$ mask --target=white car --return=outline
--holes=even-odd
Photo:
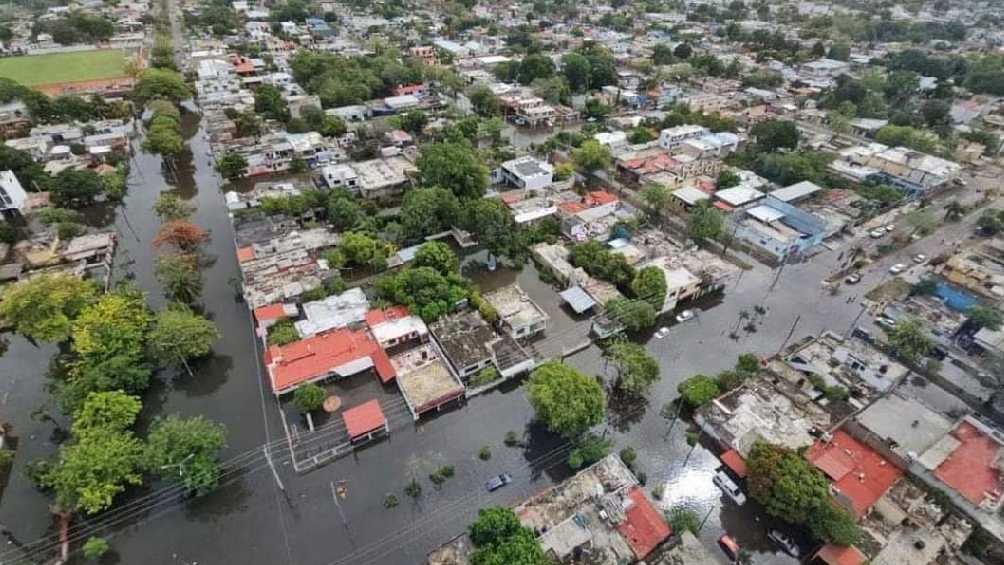
[[[741,506],[746,502],[746,498],[744,494],[740,489],[724,471],[718,470],[713,478],[714,484],[724,491],[729,498],[733,500],[737,505]]]
[[[895,229],[895,225],[891,224],[884,226],[884,230],[888,233],[892,233]]]
[[[917,264],[924,264],[927,260],[927,256],[924,254],[918,254],[913,257],[913,262]]]
[[[692,310],[683,310],[680,314],[679,313],[676,317],[677,322],[681,322],[680,323],[688,321],[694,318],[697,314]]]
[[[661,327],[653,336],[657,339],[662,339],[666,337],[667,337],[671,330],[667,327]]]
[[[882,238],[886,234],[884,228],[877,228],[869,231],[869,236],[874,239]]]
[[[775,529],[773,529],[768,532],[768,539],[783,549],[787,553],[793,557],[797,558],[800,557],[800,549],[791,537]]]
[[[890,267],[889,272],[892,274],[899,274],[903,272],[907,269],[907,265],[902,263],[897,263]]]

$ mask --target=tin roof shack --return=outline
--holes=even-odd
[[[762,200],[745,206],[730,217],[730,223],[734,236],[767,253],[776,261],[785,261],[788,257],[806,253],[822,242],[827,232],[827,225],[824,221],[801,209],[770,195]],[[724,190],[715,195],[720,197]]]
[[[370,308],[368,300],[363,290],[357,287],[346,290],[340,294],[329,296],[323,299],[302,304],[303,318],[294,323],[297,333],[302,337],[307,337],[334,329],[342,328],[363,322]]]
[[[671,534],[671,529],[662,516],[649,501],[633,475],[616,455],[609,455],[592,466],[578,473],[566,481],[531,498],[514,508],[522,524],[536,532],[543,551],[558,562],[565,562],[572,558],[578,559],[584,549],[589,551],[588,562],[597,565],[632,563],[645,559]]]
[[[516,339],[529,338],[544,332],[549,319],[548,315],[516,284],[511,284],[486,294],[483,297],[498,313],[501,324],[511,337]]]
[[[463,397],[465,392],[464,386],[457,377],[452,374],[437,353],[433,344],[428,343],[391,357],[391,363],[397,375],[397,384],[414,419],[418,420],[422,414],[435,410],[439,411],[442,407]]]
[[[884,316],[897,322],[907,319],[915,318],[925,321],[922,325],[925,332],[930,339],[947,348],[953,344],[955,336],[966,320],[965,314],[954,309],[947,305],[945,301],[933,296],[919,295],[913,295],[894,303],[886,305],[882,312]]]
[[[762,441],[794,449],[809,447],[814,441],[813,435],[829,428],[831,424],[831,416],[817,405],[797,387],[781,379],[757,378],[701,407],[695,414],[695,421],[703,432],[715,439],[724,450],[734,449],[745,458],[755,442]]]
[[[86,276],[94,269],[104,270],[104,278],[109,278],[116,244],[116,234],[111,232],[84,235],[62,242],[53,234],[47,233],[37,238],[18,242],[13,249],[15,258],[28,270],[44,270],[48,272],[61,271],[80,277]]]
[[[971,247],[953,255],[945,262],[935,267],[935,271],[949,281],[987,297],[997,300],[1004,298],[1004,244],[990,242]]]
[[[793,369],[801,373],[816,390],[816,398],[823,397],[829,401],[838,400],[842,395],[841,388],[849,392],[850,396],[847,400],[851,406],[857,409],[863,408],[866,402],[877,394],[889,390],[909,373],[908,369],[868,343],[856,337],[843,338],[830,332],[825,332],[817,338],[811,338],[793,348],[785,358],[786,363]]]
[[[489,366],[494,365],[505,379],[530,370],[536,365],[533,359],[509,334],[497,334],[476,310],[466,310],[446,316],[429,325],[429,329],[443,353],[444,358],[458,378],[465,382],[472,376]]]

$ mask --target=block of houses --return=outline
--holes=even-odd
[[[390,360],[373,337],[365,330],[340,329],[314,336],[282,346],[270,346],[266,352],[265,361],[273,391],[277,396],[291,392],[304,384],[346,377],[372,370],[384,384],[394,379],[396,374]]]
[[[544,332],[547,326],[549,316],[516,284],[511,284],[486,294],[482,297],[498,312],[499,321],[505,332],[515,339],[529,338]]]

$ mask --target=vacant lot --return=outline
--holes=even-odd
[[[125,56],[121,50],[93,50],[87,51],[0,58],[0,77],[10,78],[26,86],[34,86],[48,84],[111,78],[124,76],[124,68]]]

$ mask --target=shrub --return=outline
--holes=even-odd
[[[675,507],[668,512],[666,517],[674,532],[690,531],[692,534],[697,535],[699,528],[700,520],[696,513],[692,510],[682,507]]]
[[[327,394],[324,388],[314,383],[309,383],[296,389],[293,394],[293,404],[302,412],[311,412],[321,407]]]
[[[520,439],[518,433],[511,430],[506,432],[504,439],[504,444],[509,447],[515,447],[520,445]]]
[[[414,477],[404,488],[404,493],[411,498],[415,498],[419,497],[422,493],[422,487]]]
[[[399,499],[395,495],[391,494],[387,494],[384,499],[383,504],[385,508],[391,508],[395,507],[399,505]]]
[[[698,443],[699,437],[699,433],[691,431],[686,433],[686,441],[687,445],[693,447]]]
[[[292,320],[281,320],[268,328],[267,335],[267,340],[270,345],[275,345],[282,346],[299,340],[300,337]]]
[[[665,492],[665,486],[660,484],[653,488],[651,493],[653,498],[658,501],[663,499]]]
[[[491,460],[492,454],[490,447],[485,445],[480,448],[478,454],[478,458],[483,461]]]
[[[100,537],[91,537],[83,544],[83,554],[86,559],[94,561],[99,559],[110,550],[110,546],[106,540]]]
[[[633,468],[635,463],[637,459],[637,455],[635,451],[632,447],[625,447],[620,451],[619,455],[624,464],[629,468]]]

